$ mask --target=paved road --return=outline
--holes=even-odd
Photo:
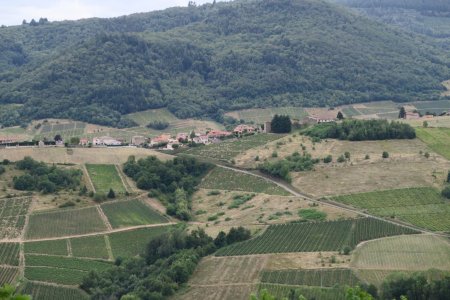
[[[320,201],[309,196],[296,190],[291,186],[283,182],[278,181],[273,179],[268,176],[257,174],[251,171],[241,169],[217,164],[217,166],[226,169],[246,174],[264,179],[273,183],[295,196],[301,197],[305,199],[314,203],[326,206],[331,207],[350,212],[352,212],[364,217],[369,217],[389,223],[393,224],[418,231],[427,234],[449,238],[450,238],[450,234],[440,233],[434,232],[410,225],[405,224],[399,221],[386,219],[373,215],[363,212],[357,209],[346,206],[341,204],[333,203],[326,201]]]

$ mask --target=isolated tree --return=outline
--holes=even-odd
[[[25,18],[22,22],[22,25],[27,25],[28,24]]]
[[[398,118],[401,119],[405,119],[406,117],[406,111],[404,107],[402,106],[400,109]]]
[[[423,121],[423,128],[427,128],[428,126],[428,122],[427,121]]]
[[[273,133],[290,133],[292,129],[292,124],[289,116],[287,115],[278,115],[276,114],[273,118],[271,122],[271,129]]]
[[[389,158],[389,153],[387,151],[383,151],[382,156],[382,158],[386,158],[384,159]]]
[[[441,193],[443,197],[448,198],[446,199],[450,199],[450,186],[446,186],[442,191]]]
[[[324,163],[331,163],[332,161],[332,155],[327,155],[329,156],[326,156],[323,160]]]
[[[190,138],[192,139],[195,138],[196,134],[194,130],[192,130],[190,134]]]
[[[339,120],[343,120],[344,118],[344,117],[341,111],[339,111],[337,115],[337,119]]]
[[[350,159],[351,155],[350,152],[346,151],[344,154],[344,155],[346,159]]]
[[[33,18],[30,22],[30,25],[33,26],[37,26],[38,24]]]
[[[63,140],[61,135],[60,134],[56,134],[58,135],[55,135],[54,140],[55,142],[62,141]]]
[[[214,243],[217,248],[219,248],[223,247],[227,245],[226,234],[225,232],[221,231],[220,231],[216,238],[215,237]]]
[[[116,196],[114,191],[111,187],[107,195],[107,197],[110,199],[112,199],[116,197]]]
[[[70,144],[74,145],[78,145],[80,142],[80,138],[78,137],[72,137],[70,140]]]

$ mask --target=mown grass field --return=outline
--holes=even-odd
[[[109,203],[104,203],[101,207],[108,219],[113,228],[117,228],[141,225],[152,224],[167,223],[168,219],[158,213],[147,205],[138,200],[134,200]]]
[[[106,231],[107,229],[100,216],[97,209],[94,207],[86,207],[88,208],[75,209],[71,209],[60,211],[54,211],[31,214],[29,218],[29,224],[27,232],[25,234],[26,239],[33,239],[57,237],[72,235],[78,235],[96,232]]]
[[[260,235],[252,239],[220,249],[215,255],[220,256],[247,255],[254,254],[301,252],[334,251],[340,251],[346,246],[353,248],[361,242],[378,238],[396,235],[417,233],[416,231],[375,219],[369,218],[361,219],[322,222],[302,223],[297,223],[277,225],[272,225]]]
[[[256,134],[254,135],[247,136],[240,138],[232,139],[228,139],[220,143],[216,144],[212,144],[204,146],[200,146],[188,149],[186,153],[197,156],[219,160],[229,161],[238,155],[252,148],[258,147],[270,142],[281,138],[285,135],[277,134]]]
[[[450,145],[450,128],[416,128],[416,133],[419,139],[420,139],[425,143],[433,150],[437,153],[450,160],[450,147],[447,145]]]
[[[230,116],[238,120],[244,119],[247,122],[253,122],[256,124],[261,124],[268,121],[271,121],[275,114],[282,115],[289,115],[293,119],[302,119],[309,114],[302,108],[298,107],[275,107],[273,108],[264,108],[248,109],[226,113],[226,115]]]
[[[85,300],[89,299],[88,295],[80,289],[45,284],[41,283],[33,282],[26,282],[22,288],[21,286],[21,292],[24,294],[31,295],[33,300],[47,300],[51,299],[78,300]]]
[[[113,265],[109,263],[91,260],[86,260],[75,258],[69,258],[56,256],[38,255],[32,255],[30,254],[25,256],[25,277],[29,280],[69,285],[76,285],[80,284],[83,277],[87,275],[90,270],[95,270],[100,272],[109,268]]]
[[[271,195],[290,196],[290,194],[282,188],[267,180],[250,175],[223,168],[216,167],[205,177],[200,185],[201,188],[210,189],[241,191],[269,194]]]
[[[394,217],[417,226],[436,231],[450,231],[450,202],[445,200],[435,188],[409,188],[407,189],[398,189],[340,196],[332,198],[333,200],[359,208],[364,209],[373,214],[389,218]]]
[[[411,235],[392,237],[367,242],[356,248],[353,254],[351,266],[357,269],[368,270],[399,270],[412,271],[427,270],[431,268],[443,270],[450,270],[450,245],[449,241],[439,237],[428,235]]]
[[[9,238],[17,238],[21,233],[23,229],[25,222],[25,216],[28,212],[31,202],[31,197],[17,197],[15,198],[10,198],[0,199],[0,239]]]
[[[86,168],[88,172],[95,189],[96,193],[100,193],[107,194],[111,188],[117,194],[125,194],[126,190],[120,177],[117,170],[115,165],[88,164],[86,164]]]

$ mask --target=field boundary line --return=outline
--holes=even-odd
[[[104,213],[100,205],[96,205],[96,208],[104,224],[107,228],[108,230],[112,230],[113,228],[109,221],[107,217]]]
[[[83,290],[79,289],[78,285],[68,285],[55,283],[42,281],[34,280],[27,280],[27,282],[33,283],[50,286],[57,287],[67,288],[76,289],[84,292]]]
[[[114,165],[119,176],[121,180],[126,192],[130,193],[131,191],[130,192],[131,187],[129,187],[129,185],[125,178],[124,179],[124,174],[122,174],[122,172],[119,166],[119,165],[116,164]]]
[[[93,183],[91,179],[88,171],[86,167],[86,164],[82,164],[83,168],[82,166],[83,172],[84,172],[89,184],[90,184],[93,192],[96,193],[96,190]]]
[[[43,238],[33,239],[26,240],[25,242],[49,241],[61,240],[63,239],[74,238],[78,238],[94,236],[103,235],[120,232],[131,231],[139,229],[157,227],[172,226],[178,224],[174,222],[169,223],[151,224],[135,226],[125,228],[121,228],[115,229],[108,231],[97,232],[84,234],[75,235],[71,235],[58,237]]]
[[[108,260],[112,261],[114,260],[114,256],[113,254],[111,245],[110,240],[108,235],[104,235],[104,238],[105,244],[109,258]]]
[[[73,255],[71,243],[70,239],[66,239],[67,252],[67,256],[69,257],[73,257]]]

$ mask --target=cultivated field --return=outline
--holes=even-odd
[[[255,194],[243,192],[228,191],[208,190],[201,189],[193,195],[192,206],[196,220],[203,222],[207,222],[212,216],[220,214],[216,220],[209,220],[215,225],[219,224],[239,226],[240,225],[244,226],[250,224],[264,224],[283,223],[297,220],[301,220],[297,212],[301,209],[308,209],[312,208],[318,211],[325,212],[327,220],[335,220],[345,218],[355,218],[356,214],[327,206],[321,205],[315,206],[310,202],[298,197],[292,197],[276,196],[264,194]]]
[[[151,122],[160,121],[158,122],[163,122],[172,123],[178,120],[179,119],[166,109],[151,109],[153,110],[149,110],[133,113],[126,115],[127,118],[134,121],[140,125],[141,126],[145,126],[149,124]]]
[[[292,290],[296,291],[298,295],[303,295],[307,299],[333,300],[345,300],[345,290],[342,288],[325,288],[315,287],[299,286],[295,286],[263,283],[259,285],[259,291],[266,290],[279,299],[285,298],[289,296]]]
[[[0,265],[17,266],[19,265],[19,251],[20,247],[19,243],[0,243]]]
[[[31,204],[31,197],[16,197],[14,198],[8,198],[0,199],[0,239],[12,239],[16,238],[21,235],[25,222],[25,216],[28,212],[29,208]]]
[[[56,147],[52,148],[14,148],[2,149],[0,152],[0,160],[7,159],[14,161],[22,160],[25,156],[29,156],[38,161],[49,163],[80,164],[116,164],[125,163],[130,155],[134,155],[138,159],[153,155],[163,160],[170,159],[170,155],[163,154],[149,149],[141,148],[124,147],[116,148],[77,148],[71,149]]]
[[[94,207],[86,207],[88,208],[61,210],[63,211],[55,211],[35,213],[30,215],[28,229],[25,235],[26,239],[33,239],[57,237],[72,235],[79,235],[89,233],[106,231],[107,229],[100,216],[98,210]]]
[[[416,128],[416,132],[418,137],[437,153],[441,155],[447,159],[450,159],[450,149],[448,146],[450,143],[450,128]]]
[[[295,119],[300,120],[307,116],[308,114],[303,108],[297,107],[279,107],[275,108],[263,108],[249,109],[237,111],[229,112],[225,114],[238,120],[244,120],[247,122],[252,122],[256,124],[262,124],[265,122],[271,121],[275,114],[282,115],[290,115],[291,119]]]
[[[59,134],[65,139],[69,141],[71,137],[82,137],[85,132],[86,124],[79,122],[69,122],[67,123],[61,123],[57,124],[53,123],[44,123],[37,132],[37,133],[34,137],[35,140],[42,140],[45,138],[52,141],[54,137]]]
[[[373,214],[385,217],[394,217],[420,227],[437,231],[450,231],[450,203],[441,196],[439,191],[433,188],[409,188],[407,189],[401,189],[381,191],[359,194],[355,194],[340,196],[332,198],[335,201],[363,209]]]
[[[117,228],[134,226],[151,224],[166,223],[168,222],[168,219],[157,212],[139,200],[132,200],[130,201],[122,201],[110,203],[106,203],[100,206],[108,219],[113,228]]]
[[[257,291],[257,285],[247,284],[235,284],[231,285],[225,285],[219,286],[215,285],[209,286],[198,286],[190,287],[187,291],[179,293],[176,296],[177,299],[188,300],[199,300],[197,299],[208,300],[226,299],[233,300],[248,300],[251,294]]]
[[[409,229],[374,219],[368,218],[363,219],[306,223],[299,223],[276,225],[269,226],[267,230],[260,235],[250,240],[223,248],[218,251],[215,255],[222,256],[273,253],[302,252],[333,251],[337,251],[341,250],[346,246],[354,247],[361,242],[372,239],[396,235],[417,233],[413,230]]]
[[[301,191],[315,197],[329,196],[347,194],[360,193],[381,190],[427,186],[441,187],[446,177],[449,167],[448,163],[433,159],[417,161],[403,160],[389,160],[371,164],[358,164],[339,167],[322,166],[316,167],[315,172],[306,172],[292,173],[292,185]]]
[[[403,236],[391,237],[367,242],[357,247],[353,254],[352,261],[352,267],[359,269],[382,270],[401,270],[410,271],[427,270],[431,268],[443,270],[450,270],[450,245],[448,241],[443,238],[429,235],[409,235]]]
[[[300,270],[289,269],[272,271],[262,271],[261,282],[264,283],[309,286],[333,287],[338,284],[344,286],[354,286],[361,283],[360,281],[351,269],[346,269],[333,268],[329,269],[322,269]]]
[[[108,236],[104,235],[99,235],[95,236],[91,236],[78,238],[70,239],[70,244],[73,257],[89,258],[108,259],[112,259],[107,248],[107,244],[109,244]]]
[[[126,190],[124,186],[121,178],[117,170],[115,165],[90,164],[86,164],[86,168],[88,172],[90,178],[94,186],[96,194],[97,193],[107,194],[111,188],[117,194],[125,194]]]
[[[3,266],[1,267],[0,268],[0,286],[2,286],[5,284],[10,284],[14,283],[19,274],[19,268]]]
[[[22,288],[21,286],[21,291],[23,294],[32,295],[32,299],[35,300],[63,299],[66,300],[85,300],[89,299],[88,295],[79,289],[59,286],[34,282],[26,282]]]
[[[34,242],[30,242],[24,243],[24,250],[25,254],[40,254],[53,255],[68,256],[68,249],[67,240],[63,239],[58,240],[40,241]]]
[[[219,167],[215,167],[203,180],[200,185],[200,187],[205,189],[220,190],[243,191],[248,192],[261,193],[273,195],[289,196],[290,194],[282,188],[263,178],[259,178],[254,176]]]
[[[188,149],[186,153],[202,157],[225,161],[231,161],[235,157],[240,154],[252,148],[258,147],[264,145],[269,142],[279,139],[283,137],[283,135],[275,134],[254,134],[256,135],[247,136],[239,138],[228,139],[220,143],[216,144],[212,144],[204,146],[200,146]]]
[[[75,258],[69,258],[56,256],[38,255],[25,255],[25,261],[26,265],[25,270],[25,278],[34,281],[39,281],[69,285],[76,285],[80,284],[83,277],[87,275],[90,270],[95,270],[100,272],[109,268],[113,265],[109,263],[91,260],[86,260]]]

